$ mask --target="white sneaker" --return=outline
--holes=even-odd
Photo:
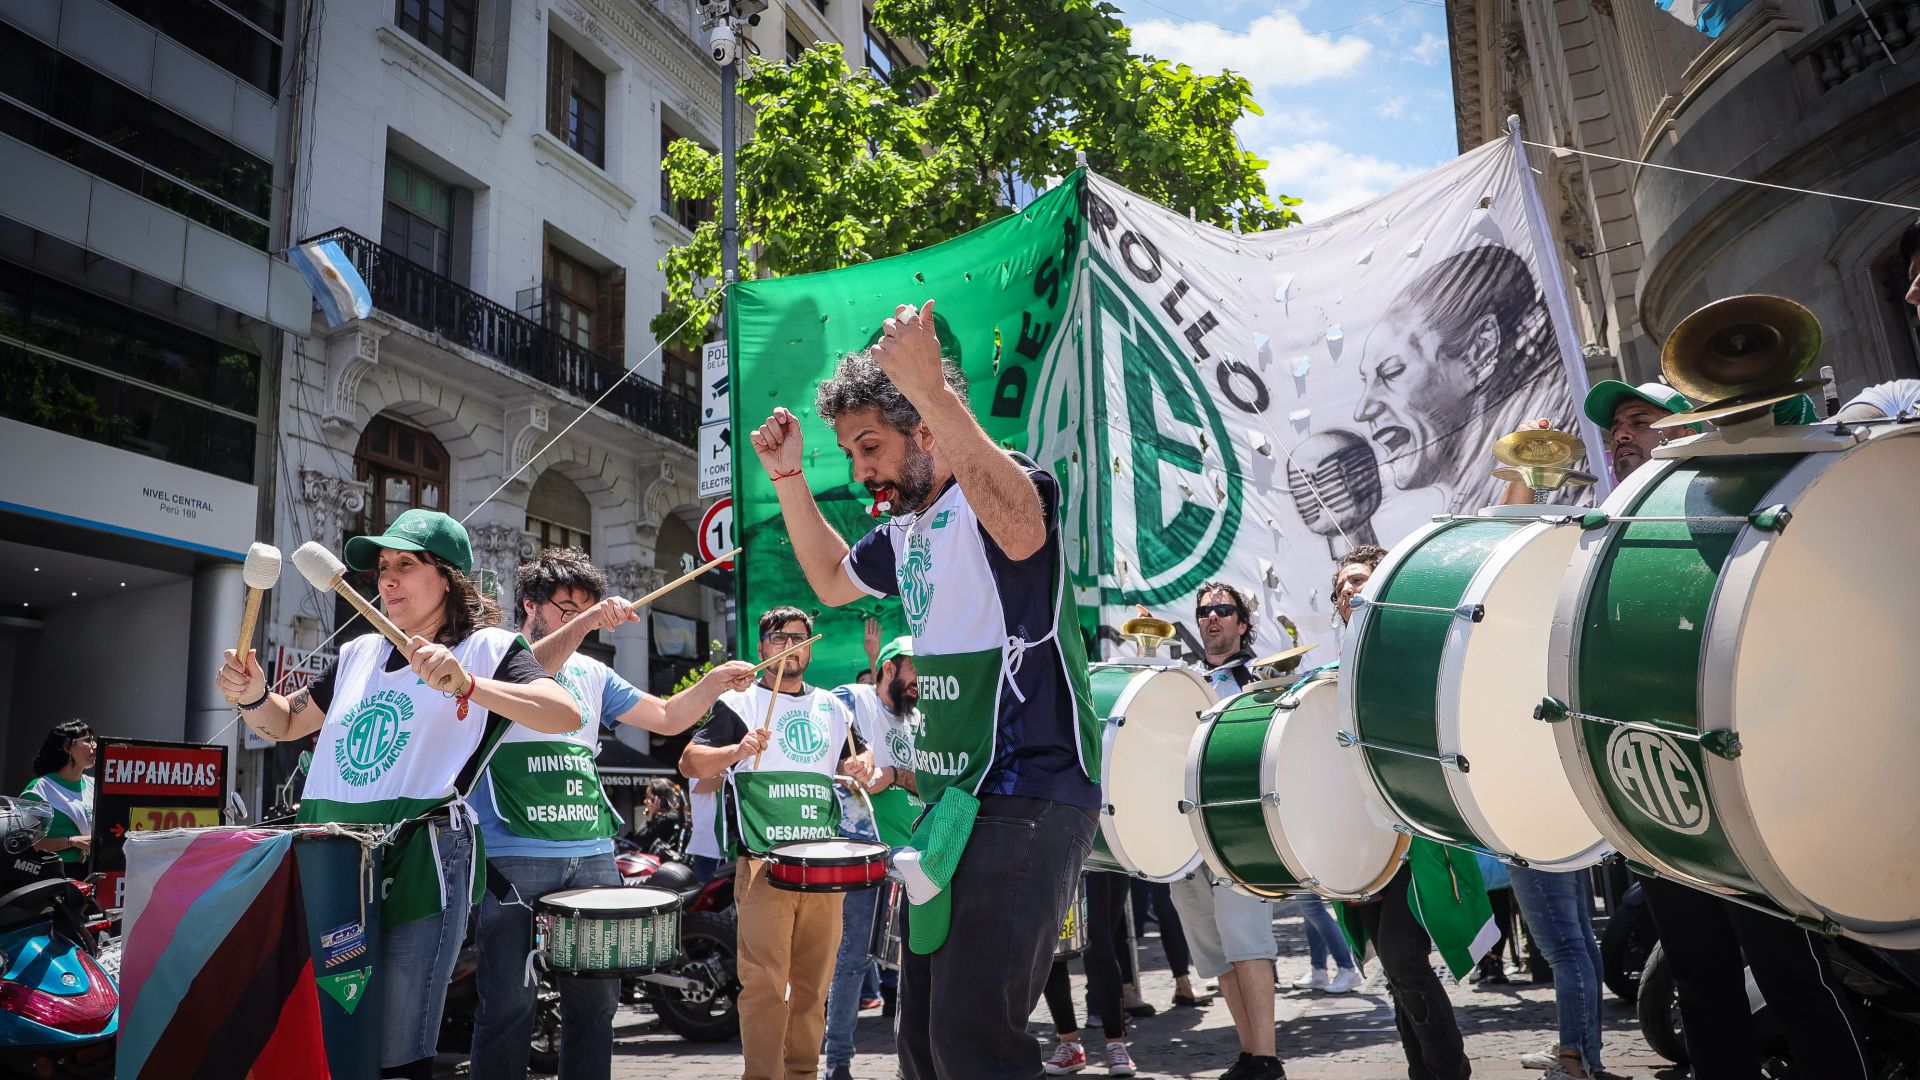
[[[1532,1069],[1545,1070],[1555,1068],[1558,1064],[1557,1053],[1552,1049],[1545,1051],[1526,1054],[1521,1057],[1519,1063],[1524,1069]]]
[[[1292,985],[1294,989],[1303,990],[1326,991],[1333,984],[1323,969],[1315,969],[1309,977],[1305,979],[1295,980]]]
[[[1341,994],[1351,992],[1360,985],[1363,980],[1357,969],[1347,968],[1339,970],[1328,984],[1324,988],[1327,993]]]

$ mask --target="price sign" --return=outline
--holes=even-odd
[[[221,816],[218,809],[202,807],[152,807],[136,806],[129,809],[129,830],[134,832],[145,831],[155,831],[179,828],[195,828],[213,826],[221,823]]]
[[[707,508],[700,521],[698,531],[698,545],[702,563],[710,561],[735,547],[733,501],[730,496],[719,500]],[[732,559],[719,564],[721,569],[732,570],[734,565]]]

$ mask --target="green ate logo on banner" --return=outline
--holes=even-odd
[[[1122,577],[1121,588],[1105,590],[1106,604],[1162,603],[1188,595],[1224,562],[1236,538],[1245,504],[1244,480],[1234,443],[1203,379],[1201,364],[1193,360],[1154,311],[1096,251],[1090,259],[1091,315],[1090,342],[1102,370],[1118,370],[1120,378],[1095,382],[1101,390],[1091,410],[1099,448],[1102,520],[1100,573]],[[1111,548],[1116,528],[1136,537],[1138,565],[1121,570]],[[1115,521],[1114,485],[1128,485],[1135,521]],[[1105,401],[1104,386],[1117,381],[1125,398],[1121,403]],[[1126,417],[1126,430],[1117,433],[1110,419],[1116,404]],[[1225,468],[1206,466],[1208,450],[1218,453]]]
[[[409,743],[412,733],[404,729],[413,716],[413,702],[410,695],[387,689],[362,700],[343,718],[344,734],[335,744],[336,765],[345,783],[357,787],[372,784],[392,766]]]
[[[824,726],[808,712],[797,711],[785,714],[774,722],[775,740],[781,752],[796,763],[807,764],[817,762],[826,756],[828,748]]]

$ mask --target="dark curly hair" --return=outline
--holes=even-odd
[[[1240,589],[1223,581],[1209,581],[1202,584],[1196,592],[1195,601],[1196,605],[1202,602],[1210,593],[1223,592],[1229,596],[1243,624],[1240,646],[1242,650],[1250,648],[1257,632],[1252,619],[1252,604]]]
[[[1920,219],[1916,219],[1908,224],[1901,236],[1899,243],[1900,272],[1904,274],[1916,254],[1920,254]]]
[[[759,636],[762,640],[768,635],[777,631],[787,623],[793,621],[802,621],[809,635],[813,631],[813,618],[807,612],[790,605],[781,605],[768,610],[759,619]]]
[[[53,773],[66,766],[72,757],[69,748],[74,741],[94,735],[90,725],[79,719],[73,719],[54,726],[47,734],[31,765],[32,774],[37,777]]]
[[[537,605],[548,602],[558,590],[565,589],[585,594],[597,603],[605,594],[607,584],[604,572],[593,564],[585,552],[576,547],[546,549],[534,561],[520,565],[516,572],[514,608],[517,624],[525,621],[526,603],[530,601]]]
[[[922,419],[918,411],[899,390],[867,349],[845,355],[839,360],[834,374],[819,385],[816,396],[816,412],[829,427],[842,415],[870,407],[878,409],[886,423],[902,433],[911,436],[921,425]],[[969,384],[959,365],[950,359],[942,359],[942,366],[947,385],[964,399]]]
[[[1370,571],[1377,568],[1387,555],[1387,550],[1375,544],[1363,544],[1346,553],[1335,560],[1335,568],[1331,588],[1336,595],[1340,590],[1341,578],[1340,570],[1347,565],[1358,564],[1366,566]]]

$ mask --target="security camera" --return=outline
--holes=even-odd
[[[738,41],[734,28],[729,24],[724,22],[714,26],[709,32],[709,56],[714,63],[723,67],[734,63],[738,53]]]

